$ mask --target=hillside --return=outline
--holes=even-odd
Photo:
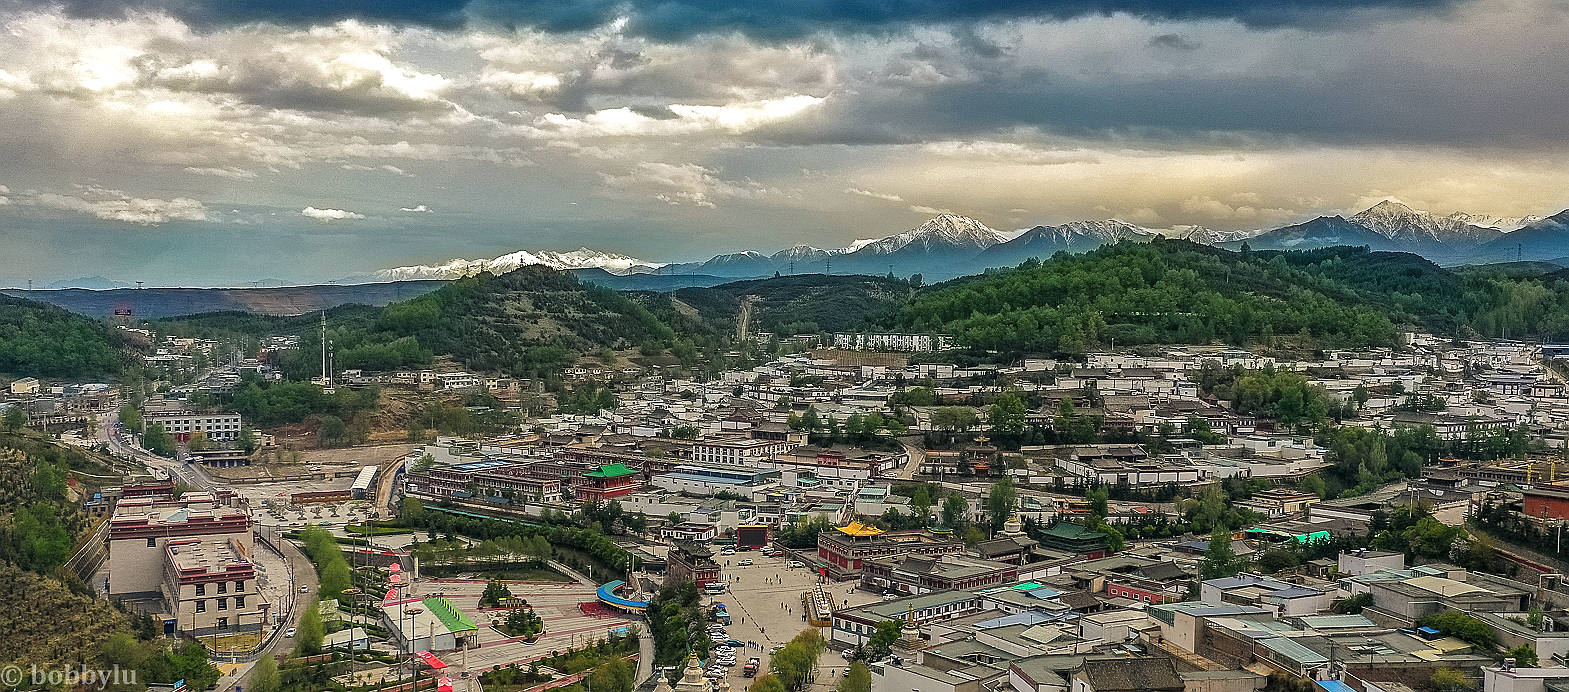
[[[117,373],[123,362],[120,337],[104,324],[50,305],[0,294],[0,372],[21,376],[68,378],[98,378]]]
[[[951,332],[965,345],[1012,352],[1035,351],[1071,354],[1109,345],[1127,346],[1158,343],[1252,343],[1289,335],[1318,346],[1394,345],[1401,324],[1416,323],[1436,328],[1451,327],[1452,316],[1430,307],[1461,292],[1459,278],[1415,256],[1344,247],[1303,253],[1259,252],[1236,253],[1182,241],[1159,240],[1145,244],[1125,243],[982,276],[956,280],[925,291],[898,315],[904,328]],[[1406,298],[1407,290],[1434,294],[1414,302]]]
[[[174,316],[224,311],[239,311],[261,314],[286,316],[312,312],[347,304],[381,306],[429,292],[447,283],[439,280],[423,280],[341,285],[323,285],[256,288],[162,288],[91,290],[78,288],[26,291],[11,289],[0,292],[56,305],[76,313],[97,318],[109,317],[120,311],[129,311],[137,319],[156,319]]]
[[[456,357],[472,369],[540,377],[559,375],[559,368],[581,354],[607,347],[618,349],[636,347],[646,342],[669,342],[675,332],[643,302],[662,299],[623,293],[581,282],[569,274],[534,264],[500,275],[482,274],[458,280],[429,294],[387,306],[375,321],[374,330],[390,338],[411,337],[423,348]]]
[[[748,280],[668,292],[618,292],[577,279],[572,273],[533,265],[500,275],[481,274],[449,283],[434,292],[382,308],[346,306],[329,311],[329,336],[341,367],[379,370],[429,366],[435,355],[451,355],[472,370],[554,379],[564,365],[604,349],[638,348],[646,354],[679,348],[688,364],[695,349],[729,348],[743,304],[750,307],[750,330],[785,334],[870,329],[898,329],[951,333],[965,346],[1006,352],[1081,353],[1091,349],[1146,344],[1272,344],[1324,348],[1395,344],[1400,333],[1414,328],[1450,336],[1508,335],[1557,339],[1569,337],[1569,283],[1554,274],[1532,276],[1508,271],[1451,271],[1413,254],[1343,247],[1296,251],[1250,250],[1236,252],[1179,240],[1115,244],[918,289],[907,281],[877,277],[815,274]],[[310,315],[288,318],[220,312],[160,322],[166,329],[195,335],[299,333],[301,353],[284,364],[292,379],[316,374],[316,318]]]
[[[829,332],[863,328],[887,322],[915,291],[909,282],[872,276],[810,274],[733,282],[708,288],[689,288],[675,291],[672,297],[697,310],[702,319],[724,333],[733,333],[742,299],[751,297],[752,330],[783,334]]]

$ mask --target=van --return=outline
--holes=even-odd
[[[704,588],[704,592],[711,595],[724,593],[726,589],[724,582],[708,582]]]

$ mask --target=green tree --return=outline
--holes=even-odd
[[[1458,669],[1446,667],[1440,667],[1430,676],[1430,682],[1438,692],[1464,692],[1476,688],[1476,681]]]
[[[324,639],[324,629],[319,607],[320,602],[313,599],[307,605],[297,628],[295,656],[307,656],[321,652]]]
[[[748,692],[788,692],[782,681],[776,676],[770,673],[766,673],[754,679],[752,683],[748,688]]]
[[[278,668],[274,657],[269,653],[260,657],[250,671],[245,688],[254,692],[278,692],[280,683]]]
[[[1297,567],[1300,563],[1300,558],[1295,551],[1280,545],[1267,550],[1256,559],[1259,569],[1265,573],[1272,574]]]
[[[241,429],[237,438],[237,443],[240,449],[247,454],[255,452],[259,445],[259,440],[253,428],[245,427]]]
[[[1103,486],[1098,486],[1087,490],[1085,497],[1089,505],[1089,513],[1093,522],[1098,523],[1104,520],[1109,514],[1109,490]]]
[[[405,497],[402,501],[400,507],[400,519],[406,525],[417,525],[423,522],[425,515],[423,504],[419,499],[411,497]]]
[[[1483,648],[1491,648],[1494,643],[1494,635],[1491,627],[1481,620],[1457,611],[1449,610],[1430,615],[1419,620],[1421,625],[1434,628],[1447,635]]]
[[[925,484],[921,484],[915,490],[911,497],[910,504],[912,515],[922,520],[922,526],[929,520],[932,507],[932,499],[928,490]]]
[[[1206,551],[1200,562],[1200,580],[1206,580],[1234,576],[1245,568],[1245,561],[1238,557],[1231,548],[1231,532],[1226,529],[1218,528],[1211,534]]]
[[[212,441],[205,431],[197,431],[190,436],[187,445],[189,450],[194,452],[207,451],[215,448],[216,446]]]
[[[487,584],[479,600],[479,607],[482,608],[499,606],[502,602],[511,597],[511,593],[509,589],[498,580],[492,578]]]
[[[985,502],[993,531],[1000,530],[1006,521],[1012,514],[1017,502],[1017,492],[1011,479],[1005,477],[1003,480],[993,483],[988,492]]]
[[[875,624],[873,632],[862,646],[857,658],[873,661],[877,661],[887,657],[891,650],[892,645],[898,641],[902,634],[902,623],[898,620],[884,620]]]
[[[807,629],[798,634],[779,651],[773,654],[770,659],[770,667],[773,674],[778,677],[787,691],[801,690],[805,687],[825,646],[825,642],[816,629]]]
[[[175,452],[175,441],[172,435],[159,423],[154,423],[148,426],[143,436],[143,446],[155,454],[167,457],[172,456]]]
[[[1009,389],[1000,394],[988,410],[987,417],[993,435],[1006,438],[1018,437],[1024,433],[1027,407],[1023,398],[1017,391]]]
[[[13,433],[20,431],[28,424],[28,417],[25,411],[18,405],[12,405],[7,408],[0,420],[3,420],[3,425],[6,430]]]
[[[872,677],[869,669],[863,662],[855,661],[841,680],[837,688],[838,692],[872,692]]]
[[[1538,666],[1538,654],[1532,647],[1523,644],[1505,652],[1504,656],[1516,659],[1516,665],[1525,668],[1533,668]]]
[[[1373,598],[1371,593],[1360,593],[1344,599],[1337,599],[1331,603],[1331,610],[1336,613],[1343,614],[1360,614],[1364,608],[1373,605]]]
[[[135,432],[140,432],[143,425],[143,418],[140,411],[133,405],[129,403],[121,404],[119,412],[119,420],[125,429]]]
[[[943,524],[950,529],[955,528],[963,523],[969,508],[968,503],[962,495],[956,492],[946,497],[942,504],[941,513]]]

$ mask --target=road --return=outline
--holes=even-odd
[[[649,627],[645,625],[638,627],[640,648],[636,680],[640,682],[646,680],[654,674],[653,666],[655,651],[655,644]],[[598,588],[598,584],[584,575],[555,560],[549,560],[548,564],[554,569],[586,586]]]
[[[200,467],[157,456],[133,444],[122,441],[117,433],[119,404],[115,402],[104,416],[95,434],[115,456],[138,462],[151,469],[164,470],[172,478],[203,491],[216,492],[218,485]],[[278,632],[297,627],[305,608],[315,601],[312,597],[318,590],[317,576],[313,565],[299,549],[290,542],[279,539],[280,547],[288,563],[291,581],[289,593],[293,595],[292,607],[284,621],[278,625]],[[281,648],[286,649],[295,645],[292,639],[278,635],[272,637],[261,650],[251,656],[237,669],[220,679],[216,689],[220,691],[231,689],[247,674],[254,660],[262,655],[270,655]],[[309,593],[300,593],[298,588],[304,585]]]
[[[925,462],[925,450],[918,445],[900,437],[899,442],[903,448],[908,458],[908,463],[895,474],[898,478],[904,480],[911,480]]]

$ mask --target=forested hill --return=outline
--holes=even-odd
[[[507,372],[519,376],[542,376],[553,373],[576,352],[587,352],[606,347],[620,349],[670,341],[676,332],[649,309],[650,297],[622,293],[580,282],[569,274],[538,265],[525,267],[500,275],[481,274],[455,281],[430,294],[387,306],[374,328],[397,336],[414,337],[420,346],[438,353],[451,354],[475,370]]]
[[[120,337],[103,323],[47,304],[0,295],[0,372],[14,375],[82,379],[102,377],[117,372],[123,361]]]
[[[1569,284],[1481,275],[1461,277],[1414,255],[1345,247],[1299,252],[1233,252],[1181,241],[1163,240],[1145,244],[1124,243],[1077,255],[1062,254],[1044,262],[1029,261],[1017,268],[953,280],[922,292],[902,310],[897,321],[901,328],[953,333],[963,345],[1013,352],[1082,353],[1093,348],[1154,343],[1259,343],[1289,336],[1305,346],[1325,347],[1393,344],[1401,330],[1412,327],[1447,335],[1512,326],[1511,334],[1560,338],[1569,328],[1562,309],[1569,306]]]
[[[750,304],[752,330],[783,334],[829,332],[861,329],[889,323],[916,292],[910,281],[872,276],[807,274],[734,282],[706,288],[686,288],[674,292],[675,299],[697,311],[702,318],[724,333],[734,333],[734,323],[744,299]]]
[[[532,265],[500,275],[483,274],[455,281],[433,292],[381,308],[346,306],[328,311],[329,335],[340,367],[382,370],[429,366],[437,353],[453,356],[471,370],[552,379],[576,359],[636,348],[645,357],[668,352],[691,366],[701,351],[719,355],[731,349],[742,304],[749,305],[751,329],[783,334],[871,329],[900,329],[953,334],[962,346],[1011,353],[1072,355],[1107,347],[1159,343],[1277,345],[1322,348],[1394,344],[1402,330],[1419,329],[1447,336],[1569,337],[1569,278],[1498,271],[1450,272],[1414,255],[1344,247],[1297,252],[1224,250],[1178,240],[1109,245],[1085,254],[1067,254],[924,288],[911,281],[867,276],[805,275],[746,281],[666,293],[613,291],[546,267]],[[301,334],[301,355],[283,364],[292,379],[314,376],[318,370],[316,316],[277,318],[223,312],[159,322],[159,330],[205,336]]]

